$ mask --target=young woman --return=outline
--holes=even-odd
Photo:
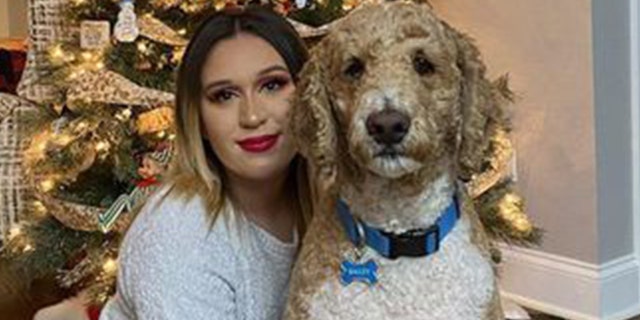
[[[116,295],[103,310],[100,319],[219,319],[278,319],[283,311],[291,268],[310,208],[304,162],[297,154],[287,130],[287,114],[291,107],[290,100],[295,88],[296,77],[307,57],[305,48],[295,31],[285,19],[267,9],[251,7],[222,11],[205,21],[190,41],[178,74],[176,106],[177,148],[173,170],[162,188],[149,198],[127,233],[121,251]]]

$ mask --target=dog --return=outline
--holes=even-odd
[[[486,78],[479,51],[470,39],[439,19],[428,5],[402,2],[361,6],[345,18],[312,50],[310,59],[301,73],[290,121],[290,128],[300,151],[310,164],[317,210],[305,236],[292,276],[284,319],[379,319],[488,320],[503,319],[495,270],[490,258],[488,239],[461,182],[480,171],[491,133],[508,120],[500,90]]]

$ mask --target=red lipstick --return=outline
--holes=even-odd
[[[265,152],[271,149],[277,142],[280,135],[278,133],[273,135],[267,135],[251,137],[237,142],[240,147],[244,150],[248,152],[254,153],[258,153]]]

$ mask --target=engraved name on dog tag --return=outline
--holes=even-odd
[[[348,260],[344,260],[341,264],[341,276],[340,278],[342,285],[347,286],[353,282],[357,281],[365,283],[371,286],[376,284],[378,279],[377,273],[378,269],[378,266],[374,260],[369,260],[365,263],[361,263],[353,262]]]

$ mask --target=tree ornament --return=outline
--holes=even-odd
[[[139,134],[145,134],[154,133],[170,129],[174,121],[173,108],[165,106],[163,107],[159,107],[141,114],[139,116],[136,122],[136,127]]]
[[[138,174],[141,179],[136,181],[136,185],[130,193],[120,195],[107,210],[99,215],[98,220],[98,225],[103,233],[109,232],[123,213],[129,212],[153,192],[159,186],[159,178],[166,170],[170,161],[172,153],[172,146],[169,144],[159,145],[159,150],[148,153],[143,156],[141,165],[138,170]]]
[[[114,34],[116,39],[121,42],[125,42],[129,43],[135,41],[139,35],[140,31],[137,25],[137,18],[134,9],[135,9],[134,4],[132,0],[123,0],[120,4],[121,9],[118,15],[116,24],[114,28]]]
[[[80,48],[90,50],[97,49],[103,49],[109,46],[110,42],[110,26],[109,21],[96,21],[86,20],[81,22],[80,41]]]
[[[179,32],[174,30],[152,15],[150,14],[145,14],[140,17],[138,24],[140,30],[140,34],[147,38],[151,39],[154,41],[173,46],[187,47],[188,40],[182,37]]]

